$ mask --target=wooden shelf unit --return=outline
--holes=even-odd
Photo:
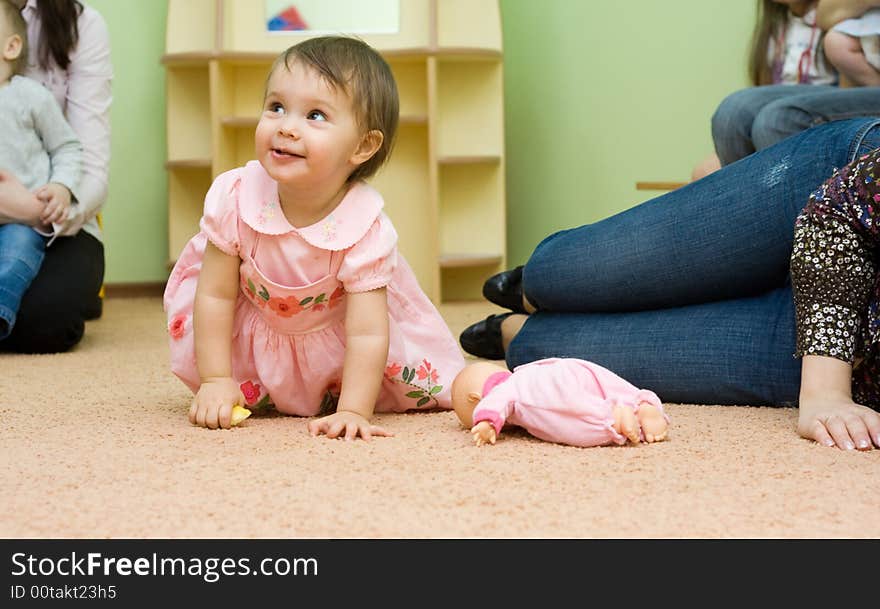
[[[434,302],[480,299],[482,281],[506,266],[506,217],[503,103],[503,62],[500,13],[497,0],[400,0],[400,31],[396,34],[356,34],[385,56],[393,71],[400,91],[401,113],[397,140],[389,163],[370,181],[385,198],[385,210],[398,230],[400,251],[411,265],[423,289]],[[167,75],[167,113],[169,192],[169,260],[172,265],[188,239],[197,232],[205,194],[214,176],[253,159],[253,133],[258,120],[267,71],[277,55],[289,46],[315,35],[308,32],[266,33],[262,4],[247,0],[168,0],[166,52],[162,59]]]

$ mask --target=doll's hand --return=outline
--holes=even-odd
[[[227,429],[232,426],[232,409],[234,405],[240,405],[245,403],[244,397],[237,383],[231,377],[216,377],[203,381],[192,403],[189,413],[189,421],[195,425],[216,429],[220,427]]]
[[[487,443],[490,444],[495,444],[496,438],[496,433],[494,427],[487,421],[482,421],[471,427],[471,433],[474,439],[476,446],[480,446]]]
[[[45,203],[45,207],[41,215],[41,221],[48,225],[65,220],[71,203],[71,191],[65,186],[58,183],[49,183],[37,190],[35,194],[38,198]]]
[[[373,436],[393,436],[394,434],[378,426],[370,424],[368,420],[359,414],[349,411],[337,411],[336,413],[308,422],[308,431],[313,437],[323,433],[329,438],[343,437],[347,441],[356,439],[359,435],[366,441],[370,441]]]
[[[840,395],[832,397],[802,398],[799,403],[799,415],[797,429],[800,436],[830,447],[836,446],[841,449],[850,450],[857,448],[861,450],[870,450],[874,446],[880,448],[880,413],[857,403],[847,396]]]

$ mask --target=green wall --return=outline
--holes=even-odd
[[[84,0],[103,15],[110,31],[112,60],[114,68],[113,101],[111,108],[111,159],[109,195],[103,213],[107,283],[135,283],[164,281],[167,276],[167,180],[164,166],[166,150],[165,127],[165,72],[160,62],[165,43],[166,3],[162,0]]]
[[[687,180],[692,166],[712,150],[708,120],[721,98],[746,84],[745,56],[754,16],[753,0],[628,0],[500,0],[504,35],[508,221],[508,252],[511,264],[525,261],[535,244],[552,231],[600,219],[657,194],[635,191],[635,181]],[[167,227],[165,157],[165,81],[160,59],[164,49],[166,3],[158,0],[86,0],[104,15],[110,28],[114,68],[110,197],[104,212],[108,283],[163,282],[166,276]]]
[[[711,152],[710,116],[725,94],[747,85],[746,52],[754,18],[754,0],[635,0],[610,2],[602,0],[501,0],[505,66],[505,113],[508,220],[508,253],[510,265],[524,262],[536,244],[552,231],[595,221],[662,193],[634,190],[636,181],[686,181],[694,164]]]

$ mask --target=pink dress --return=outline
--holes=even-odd
[[[195,393],[200,385],[194,349],[192,317],[195,292],[204,251],[208,240],[223,252],[240,257],[240,288],[235,309],[232,343],[232,371],[251,408],[273,404],[280,413],[308,416],[333,413],[340,389],[346,338],[344,324],[346,293],[366,291],[387,286],[390,336],[389,356],[375,412],[438,408],[451,409],[450,382],[465,365],[461,350],[443,319],[420,287],[412,271],[397,249],[397,234],[384,212],[382,196],[364,182],[354,184],[335,210],[318,223],[302,228],[291,227],[280,208],[276,184],[256,161],[218,176],[207,193],[199,233],[185,246],[165,286],[164,307],[168,318],[172,371]]]
[[[586,447],[625,443],[627,439],[613,429],[612,407],[615,402],[638,412],[638,403],[645,401],[657,406],[668,420],[658,396],[650,390],[639,389],[609,370],[594,363],[574,358],[548,358],[519,366],[512,372],[499,372],[489,378],[483,390],[483,397],[473,412],[473,422],[489,421],[498,436],[505,423],[522,427],[537,438],[557,443]]]

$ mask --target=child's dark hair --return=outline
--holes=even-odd
[[[353,101],[358,125],[366,131],[377,130],[383,134],[383,142],[375,154],[361,165],[349,176],[348,181],[368,178],[374,174],[388,158],[392,149],[399,118],[399,100],[397,86],[390,67],[380,54],[360,39],[346,36],[323,36],[309,39],[290,47],[276,59],[270,72],[269,77],[281,66],[288,70],[295,61],[316,70],[332,88],[341,88]]]
[[[13,61],[12,70],[12,74],[22,74],[27,64],[28,49],[27,36],[27,26],[18,8],[8,0],[0,0],[0,14],[2,14],[2,19],[10,25],[11,29],[11,34],[21,37],[22,45],[21,51],[17,59]]]

